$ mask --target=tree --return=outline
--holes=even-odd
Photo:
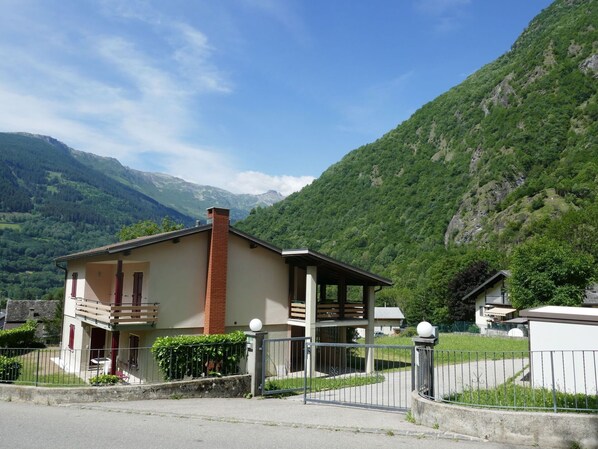
[[[157,223],[152,220],[143,220],[128,226],[123,226],[117,235],[120,241],[132,240],[139,237],[152,235],[183,229],[184,225],[183,224],[174,222],[170,217],[163,217],[161,224]]]
[[[460,271],[450,280],[447,286],[447,302],[449,314],[454,321],[475,321],[475,296],[469,297],[467,301],[463,301],[463,297],[474,288],[490,277],[490,274],[495,271],[486,260],[476,260]]]
[[[545,305],[578,306],[582,304],[585,289],[590,283],[595,272],[593,256],[587,253],[574,250],[570,245],[545,238],[535,238],[516,248],[513,253],[510,266],[511,270],[511,277],[509,281],[509,287],[511,303],[519,309]]]

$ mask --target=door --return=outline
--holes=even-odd
[[[133,283],[132,306],[141,306],[142,294],[143,272],[135,272],[133,275]],[[133,318],[140,318],[140,309],[132,309],[133,315],[132,313]]]
[[[95,359],[99,358],[104,357],[105,354],[104,349],[106,337],[106,329],[95,328],[95,327],[91,329],[90,355],[89,359],[91,364],[91,359]]]

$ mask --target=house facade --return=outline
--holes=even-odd
[[[481,334],[487,334],[490,328],[495,324],[499,324],[514,319],[517,314],[517,310],[511,306],[508,291],[506,284],[506,279],[510,276],[510,272],[506,270],[501,270],[486,280],[464,296],[462,300],[467,300],[475,296],[475,323],[480,329]]]
[[[20,327],[28,321],[32,320],[37,323],[36,338],[42,340],[55,339],[57,335],[51,335],[45,323],[55,318],[59,305],[59,301],[45,300],[15,300],[9,299],[7,302],[6,312],[0,319],[1,328],[8,330]]]
[[[229,226],[229,210],[211,207],[208,211],[210,224],[136,239],[61,257],[56,260],[66,271],[64,318],[62,344],[64,351],[72,351],[72,357],[63,363],[65,369],[78,370],[95,360],[110,360],[110,372],[122,371],[133,377],[144,361],[136,348],[150,347],[156,338],[162,336],[212,334],[248,329],[250,319],[260,318],[270,338],[303,336],[322,341],[333,338],[337,341],[345,341],[347,328],[366,328],[366,339],[373,343],[373,315],[375,289],[393,284],[389,280],[306,249],[283,250]]]

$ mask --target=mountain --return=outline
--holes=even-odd
[[[414,113],[410,118],[377,140],[351,152],[327,170],[313,183],[270,208],[256,210],[237,227],[284,247],[309,247],[354,264],[392,277],[397,285],[391,292],[400,302],[409,298],[424,298],[431,293],[424,288],[431,275],[430,267],[452,254],[489,249],[502,261],[514,245],[532,236],[551,231],[561,219],[569,223],[584,220],[590,235],[596,235],[598,175],[598,2],[594,0],[557,0],[534,19],[508,52]],[[447,264],[435,272],[440,276],[453,269]]]
[[[253,208],[270,206],[284,198],[279,192],[271,191],[259,195],[243,194],[234,194],[225,190],[214,187],[194,184],[166,174],[144,172],[125,167],[117,159],[99,156],[93,154],[75,150],[71,150],[72,155],[83,164],[89,167],[95,168],[121,183],[130,187],[183,214],[194,217],[205,218],[207,208],[216,205],[230,209],[231,219],[235,221],[245,218]]]
[[[148,219],[159,221],[166,216],[179,223],[192,226],[198,217],[205,217],[207,207],[216,206],[230,208],[232,220],[245,218],[254,207],[266,207],[283,198],[276,192],[268,192],[262,195],[236,195],[221,189],[196,185],[168,175],[141,172],[124,167],[117,160],[75,150],[51,137],[22,133],[0,133],[0,301],[8,297],[19,299],[34,299],[61,285],[62,274],[53,264],[54,258],[68,253],[114,242],[118,231],[122,226]]]

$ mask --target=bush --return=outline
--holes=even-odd
[[[90,384],[97,386],[109,385],[113,385],[119,383],[120,379],[121,380],[119,376],[115,375],[105,374],[100,374],[89,379]]]
[[[0,331],[0,347],[9,348],[24,348],[37,347],[40,345],[36,340],[35,335],[37,327],[37,323],[31,319],[21,326],[13,329]]]
[[[152,346],[152,352],[166,380],[178,380],[188,377],[194,378],[213,375],[237,374],[239,369],[239,363],[245,353],[246,337],[240,330],[229,334],[221,334],[190,336],[159,337]]]
[[[416,327],[412,327],[412,326],[401,330],[400,332],[400,336],[405,337],[413,337],[417,336],[417,332]]]
[[[480,329],[476,324],[472,324],[467,328],[467,332],[470,333],[474,333],[478,334],[480,333]]]
[[[17,380],[21,373],[22,367],[22,363],[18,360],[16,358],[12,358],[0,355],[0,382],[11,382]]]

